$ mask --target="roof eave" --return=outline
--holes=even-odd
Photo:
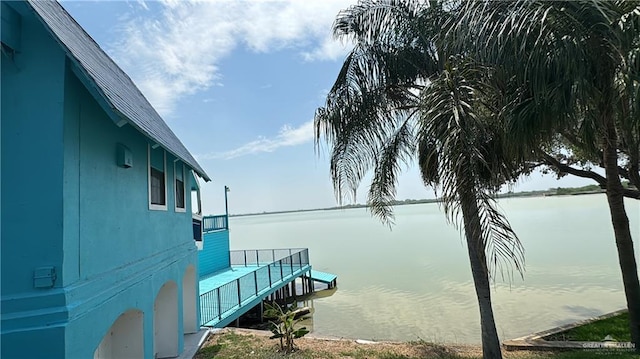
[[[72,70],[88,90],[91,95],[98,103],[113,122],[119,127],[129,124],[133,126],[136,130],[152,141],[159,144],[165,150],[181,160],[190,167],[206,182],[211,182],[210,178],[191,154],[185,149],[191,158],[184,158],[173,151],[167,146],[163,144],[161,139],[155,137],[150,133],[139,126],[134,121],[117,109],[117,107],[104,92],[96,81],[88,72],[77,57],[73,53],[51,28],[29,1],[27,1],[28,7],[38,20],[57,43],[61,46],[67,57],[73,64]],[[77,26],[90,38],[90,37],[76,21]],[[72,21],[76,20],[69,15]],[[66,14],[66,9],[62,9]]]

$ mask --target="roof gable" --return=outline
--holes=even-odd
[[[79,74],[92,84],[99,95],[103,99],[97,99],[99,103],[106,103],[109,108],[104,110],[110,111],[118,118],[124,120],[153,141],[157,143],[191,167],[205,180],[210,181],[209,177],[128,76],[100,47],[57,1],[40,1],[28,0],[29,5],[79,68]]]

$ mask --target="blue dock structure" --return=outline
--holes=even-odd
[[[209,275],[200,279],[200,305],[202,326],[223,327],[229,324],[254,307],[258,305],[266,298],[281,299],[287,296],[295,296],[295,279],[311,271],[308,254],[308,249],[273,249],[269,250],[248,250],[230,251],[230,257],[231,267]],[[303,284],[303,295],[312,290],[312,286]]]
[[[317,282],[324,283],[328,285],[327,289],[332,289],[336,287],[337,281],[337,276],[334,274],[319,271],[315,270],[311,270],[309,273],[309,279],[315,282]]]
[[[313,271],[309,259],[309,252],[307,248],[280,249],[229,250],[229,234],[228,215],[202,217],[202,241],[198,244],[199,274],[199,304],[201,325],[211,327],[223,327],[237,320],[253,308],[261,305],[263,301],[283,301],[312,293],[315,281],[329,284],[329,288],[335,287],[337,276],[327,273]]]

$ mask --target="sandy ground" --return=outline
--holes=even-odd
[[[463,357],[477,358],[482,356],[482,351],[480,345],[446,345],[434,344],[423,342],[392,342],[388,341],[376,342],[349,339],[318,337],[311,334],[302,338],[296,340],[296,344],[300,350],[308,349],[315,352],[342,353],[353,351],[362,348],[412,357],[434,357],[442,356],[446,354],[454,354]],[[216,344],[221,334],[231,332],[256,338],[255,345],[262,347],[272,347],[275,342],[267,338],[272,334],[267,331],[233,328],[225,328],[209,337],[203,346]],[[513,351],[504,353],[506,358],[530,358],[532,353],[528,352]]]

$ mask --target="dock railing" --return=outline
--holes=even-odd
[[[224,230],[228,229],[228,215],[216,215],[214,216],[207,216],[203,217],[202,230],[205,233],[218,230]]]
[[[287,258],[296,254],[297,258],[292,259],[295,261],[297,259],[298,263],[305,260],[308,265],[308,250],[303,248],[295,248],[291,249],[271,249],[249,250],[230,250],[230,264],[238,266],[250,266],[265,265],[280,260],[286,260]]]
[[[246,303],[265,293],[270,289],[288,279],[292,279],[294,274],[309,265],[308,249],[272,249],[270,250],[242,250],[230,251],[231,265],[256,266],[255,270],[235,280],[231,281],[200,295],[201,321],[204,324],[217,320],[219,321]]]

